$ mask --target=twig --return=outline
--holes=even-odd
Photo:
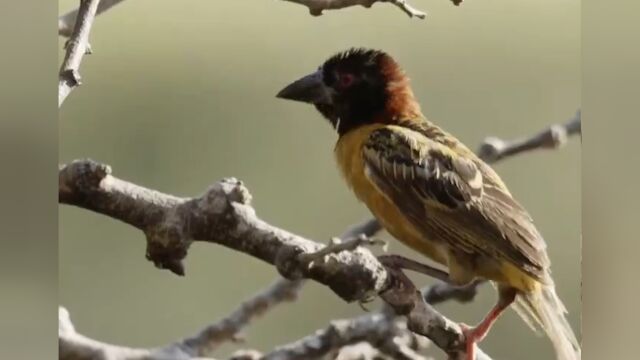
[[[81,0],[76,21],[71,35],[66,45],[66,54],[60,69],[58,90],[59,94],[59,108],[66,98],[73,89],[81,84],[79,70],[80,65],[84,56],[88,49],[88,39],[100,0]]]
[[[426,18],[426,13],[417,9],[413,7],[405,0],[385,0],[393,4],[399,8],[404,12],[410,17],[416,17],[422,19]]]
[[[201,357],[209,354],[223,342],[235,339],[240,331],[253,319],[260,316],[274,306],[286,301],[293,301],[296,297],[298,290],[302,284],[302,280],[291,281],[283,279],[277,281],[265,290],[246,301],[230,315],[218,322],[201,330],[195,335],[160,348],[148,349],[137,349],[107,344],[86,337],[76,332],[72,324],[67,310],[59,307],[59,356],[61,360],[92,360],[96,359],[123,360],[138,360],[161,359],[186,360],[205,359]]]
[[[202,196],[195,198],[181,198],[165,194],[130,183],[112,176],[108,166],[84,159],[61,167],[59,173],[59,203],[77,206],[103,214],[122,221],[138,228],[147,235],[147,257],[158,267],[168,269],[177,274],[184,274],[183,260],[191,243],[195,240],[216,243],[253,256],[275,266],[284,277],[293,280],[309,278],[326,285],[345,301],[360,301],[378,293],[398,313],[409,317],[409,328],[428,337],[439,347],[449,354],[457,354],[462,350],[463,335],[457,326],[430,307],[423,307],[419,317],[410,310],[420,308],[419,304],[412,302],[424,302],[421,296],[416,297],[417,290],[407,297],[406,289],[398,289],[394,280],[399,275],[388,271],[368,249],[359,247],[352,251],[343,251],[325,255],[326,261],[314,263],[310,268],[298,259],[303,254],[313,254],[322,249],[322,245],[273,226],[259,219],[250,205],[251,196],[242,183],[234,179],[226,179],[210,187]],[[428,321],[417,325],[422,320]]]
[[[112,345],[97,341],[77,333],[71,321],[68,311],[64,307],[59,307],[59,332],[58,336],[59,342],[59,360],[94,360],[98,359],[141,360],[151,358],[153,350],[149,349],[138,349]],[[176,360],[188,359],[188,357],[175,357]]]
[[[390,315],[377,312],[378,313],[367,314],[353,319],[332,321],[328,327],[302,339],[287,345],[280,346],[259,358],[262,360],[303,359],[307,360],[322,359],[333,350],[342,348],[346,346],[365,342],[370,344],[385,354],[399,360],[426,360],[415,351],[426,347],[427,343],[419,336],[407,331],[405,322]]]
[[[573,118],[563,124],[554,124],[541,132],[527,138],[523,138],[512,140],[505,140],[495,137],[490,137],[486,138],[478,150],[478,154],[481,158],[490,163],[527,151],[539,149],[554,149],[563,146],[567,141],[569,137],[577,134],[581,134],[581,112],[577,111]]]
[[[70,37],[80,9],[74,9],[58,17],[58,35],[65,37]],[[96,12],[96,16],[108,10],[112,7],[124,1],[125,0],[101,0]]]
[[[303,263],[308,264],[312,262],[325,259],[326,255],[336,254],[345,251],[352,251],[363,245],[372,246],[379,245],[386,249],[387,245],[388,245],[386,241],[374,238],[362,234],[344,241],[338,238],[334,238],[330,244],[315,252],[302,254],[298,255],[298,260]]]
[[[399,8],[410,17],[417,17],[423,20],[426,16],[425,13],[412,7],[412,6],[408,4],[407,0],[283,0],[303,5],[309,8],[310,14],[314,16],[321,16],[324,10],[331,10],[340,9],[359,5],[369,9],[375,2],[390,2]],[[452,0],[455,4],[457,0]]]
[[[181,347],[191,349],[191,353],[200,356],[205,356],[211,353],[222,343],[227,341],[236,339],[241,330],[248,325],[253,318],[261,316],[272,307],[283,302],[287,302],[294,301],[297,297],[298,292],[304,282],[301,280],[290,281],[285,279],[280,279],[270,286],[264,291],[258,294],[246,301],[236,310],[231,314],[220,321],[205,328],[194,336],[184,339],[181,344]]]

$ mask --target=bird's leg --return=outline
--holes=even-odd
[[[410,259],[399,255],[382,255],[377,258],[385,266],[396,269],[402,269],[414,271],[440,280],[446,283],[451,283],[451,281],[448,273],[439,269]]]
[[[467,360],[475,360],[475,344],[483,340],[490,330],[495,322],[498,318],[510,304],[512,304],[516,296],[516,289],[508,287],[499,287],[499,297],[497,303],[479,324],[474,327],[470,327],[464,324],[460,324],[463,333],[465,337]]]

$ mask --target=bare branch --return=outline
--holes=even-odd
[[[58,35],[65,37],[70,37],[80,9],[74,9],[62,15],[58,19]],[[99,15],[104,12],[108,10],[112,7],[124,1],[125,0],[101,0],[96,12],[96,15]]]
[[[405,322],[390,314],[378,313],[367,314],[353,319],[332,321],[328,327],[293,343],[278,347],[271,352],[263,355],[262,360],[292,359],[308,360],[321,359],[327,355],[346,346],[365,342],[394,359],[413,360],[426,360],[415,351],[426,347],[427,343],[424,338],[407,331]]]
[[[362,235],[364,234],[354,237],[343,242],[340,238],[334,238],[330,244],[315,252],[311,253],[298,255],[298,260],[304,264],[308,264],[317,261],[324,261],[327,255],[336,254],[345,251],[352,251],[363,245],[371,246],[376,245],[381,245],[386,249],[387,245],[388,245],[386,241]]]
[[[352,250],[325,254],[325,261],[309,264],[299,260],[307,254],[313,254],[323,249],[322,245],[268,224],[257,217],[254,210],[250,205],[251,196],[240,180],[226,179],[211,186],[202,196],[195,198],[181,198],[165,194],[130,183],[112,176],[108,166],[88,160],[80,160],[61,167],[59,173],[59,202],[84,208],[122,221],[138,228],[145,233],[147,240],[147,258],[160,268],[166,268],[179,275],[184,274],[183,260],[191,243],[197,241],[216,243],[253,256],[275,266],[283,277],[293,280],[310,278],[331,288],[339,296],[347,302],[364,300],[378,293],[399,315],[407,315],[410,329],[431,339],[435,344],[453,357],[463,351],[464,337],[458,326],[425,304],[415,287],[407,292],[407,284],[393,279],[403,279],[404,274],[386,269],[368,249],[361,247]]]
[[[422,19],[426,18],[426,13],[419,10],[411,6],[408,2],[408,0],[283,0],[303,5],[309,8],[310,14],[314,16],[320,16],[324,10],[334,10],[359,5],[369,9],[375,2],[387,2],[396,6],[410,17],[416,17]],[[456,5],[462,4],[462,0],[450,0]]]
[[[467,356],[464,349],[465,339],[458,324],[453,322],[440,314],[430,305],[425,302],[422,294],[404,272],[396,268],[388,267],[388,272],[393,284],[390,289],[379,294],[388,306],[392,308],[396,315],[404,315],[407,320],[407,328],[413,332],[427,337],[437,346],[446,352],[450,360],[466,360]],[[491,360],[488,356],[480,349],[476,349],[476,360]],[[453,335],[460,334],[460,336]]]
[[[426,18],[426,13],[415,8],[410,5],[407,0],[384,0],[393,4],[399,8],[404,12],[410,17],[416,17],[422,19]]]
[[[151,357],[153,351],[148,349],[138,349],[112,345],[97,341],[77,333],[70,319],[68,311],[65,308],[59,307],[59,360],[96,360],[105,359],[138,360],[147,359]],[[185,357],[176,357],[175,360],[188,359]]]
[[[301,280],[290,281],[285,279],[280,279],[261,293],[246,301],[236,310],[231,314],[222,320],[207,327],[194,336],[184,339],[181,345],[197,355],[202,356],[208,355],[222,343],[227,341],[236,339],[242,328],[246,327],[253,318],[259,317],[275,305],[285,301],[294,301],[297,297],[298,292],[304,282]]]
[[[512,140],[505,140],[495,137],[490,137],[486,138],[478,150],[478,154],[481,158],[490,163],[524,152],[539,149],[552,149],[559,148],[566,144],[569,137],[577,134],[581,134],[581,112],[577,111],[573,118],[563,124],[554,124],[541,132],[527,138],[523,138]]]
[[[274,306],[283,302],[295,300],[298,291],[302,284],[301,280],[290,281],[285,279],[277,281],[265,290],[246,301],[230,315],[218,322],[203,329],[195,335],[160,348],[152,349],[137,349],[107,344],[86,337],[77,333],[72,324],[66,309],[59,307],[59,351],[60,359],[72,360],[97,359],[111,359],[134,360],[158,359],[189,360],[198,359],[209,354],[223,342],[235,339],[240,331],[253,319],[260,316]]]
[[[73,31],[66,45],[66,54],[60,69],[59,76],[59,85],[58,89],[59,95],[59,108],[66,98],[73,89],[81,84],[79,70],[82,60],[88,49],[88,39],[100,0],[81,0],[80,6],[78,12],[77,20],[74,26]]]

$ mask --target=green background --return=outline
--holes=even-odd
[[[331,153],[337,135],[310,106],[275,99],[274,94],[290,81],[316,68],[326,57],[353,45],[384,49],[399,61],[412,79],[414,90],[428,118],[446,128],[474,149],[487,135],[510,138],[533,133],[552,123],[568,120],[580,105],[580,6],[578,1],[468,1],[458,8],[444,0],[414,1],[413,5],[429,12],[427,20],[410,19],[390,4],[378,4],[367,10],[359,7],[327,12],[319,18],[310,17],[304,7],[282,1],[140,0],[124,2],[98,18],[90,37],[94,55],[86,56],[81,69],[84,85],[70,95],[59,114],[60,163],[86,156],[112,165],[116,176],[175,195],[195,196],[221,177],[236,176],[250,188],[258,214],[268,222],[322,242],[368,215],[340,179]],[[75,325],[84,334],[105,341],[133,346],[158,346],[193,332],[230,312],[240,302],[278,277],[274,268],[247,256],[210,244],[195,244],[187,260],[187,277],[181,278],[157,269],[144,259],[145,244],[142,232],[118,222],[80,209],[61,207],[59,229],[59,302],[70,310]],[[528,208],[548,243],[559,294],[569,308],[571,321],[578,330],[580,307],[580,141],[576,137],[562,151],[529,153],[495,165],[515,196]],[[326,287],[309,283],[296,303],[277,308],[247,330],[247,344],[224,346],[216,355],[221,357],[236,347],[266,350],[299,338],[327,325],[331,319],[357,316],[363,312],[356,304],[345,304]],[[482,345],[496,359],[552,359],[549,341],[536,336],[510,311]],[[449,317],[469,323],[477,323],[496,298],[492,287],[485,287],[473,305],[446,304],[438,307]],[[421,258],[393,240],[390,250]],[[60,13],[77,5],[77,1],[60,1]],[[419,285],[428,284],[431,279],[414,276]]]

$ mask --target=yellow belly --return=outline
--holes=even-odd
[[[363,202],[391,235],[408,246],[437,262],[446,265],[446,250],[439,245],[425,238],[402,214],[396,205],[385,196],[366,176],[364,172],[364,163],[361,148],[371,132],[386,125],[374,124],[364,126],[349,132],[341,137],[336,145],[335,150],[336,159],[343,176],[359,200]]]

